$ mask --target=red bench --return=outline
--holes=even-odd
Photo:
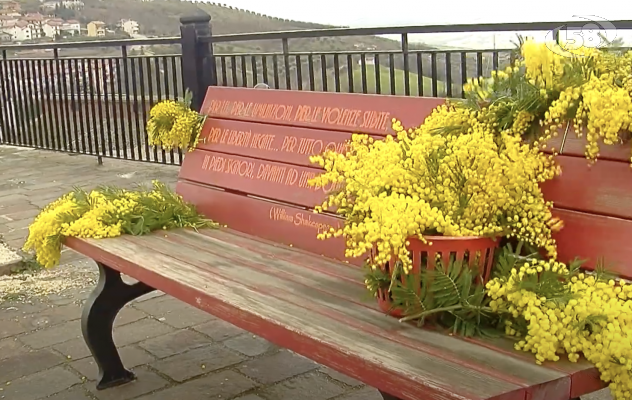
[[[466,339],[407,325],[383,314],[374,302],[362,300],[365,295],[360,260],[344,260],[342,239],[316,240],[318,232],[343,223],[334,215],[314,215],[309,209],[320,203],[331,188],[311,189],[306,181],[319,172],[307,158],[327,148],[341,149],[352,132],[360,131],[382,137],[390,131],[391,118],[395,116],[409,126],[420,123],[442,99],[210,87],[202,111],[210,116],[203,130],[204,143],[186,157],[180,173],[177,191],[207,216],[229,227],[215,230],[161,232],[141,237],[126,236],[107,240],[68,239],[65,244],[99,263],[101,278],[83,313],[83,334],[99,367],[98,388],[106,388],[134,380],[134,375],[123,367],[112,339],[112,323],[118,311],[129,301],[157,289],[237,326],[379,389],[386,399],[416,400],[420,399],[569,400],[603,388],[596,369],[584,361],[573,363],[563,361],[537,366],[532,355],[515,351],[511,341],[503,339]],[[627,161],[601,161],[590,171],[577,141],[566,138],[571,156],[560,156],[564,177],[546,186],[548,196],[563,208],[556,211],[567,223],[557,238],[562,260],[578,256],[595,261],[600,254],[619,265],[630,259],[632,250],[623,241],[632,231],[632,201],[632,180],[622,182],[621,174],[630,173]],[[121,273],[140,281],[128,286],[121,279]],[[597,176],[606,171],[605,182]]]

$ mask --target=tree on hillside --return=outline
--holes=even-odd
[[[62,2],[55,7],[54,14],[55,17],[61,18],[65,20],[76,19],[77,16],[75,10],[65,7]]]

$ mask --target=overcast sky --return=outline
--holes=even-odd
[[[492,0],[456,0],[440,1],[418,0],[318,0],[314,1],[286,0],[215,0],[213,1],[278,17],[304,21],[356,27],[361,26],[413,25],[476,22],[508,22],[547,21],[562,21],[573,20],[573,15],[595,15],[605,19],[632,19],[632,9],[623,5],[627,3],[611,0],[530,0],[525,2]]]

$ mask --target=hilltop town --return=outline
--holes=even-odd
[[[85,6],[84,2],[80,0],[48,0],[42,2],[35,13],[32,6],[27,11],[21,2],[13,0],[0,0],[0,41],[4,43],[11,42],[15,43],[34,42],[41,42],[79,37],[83,36],[96,38],[111,35],[133,36],[139,33],[139,25],[137,21],[122,18],[115,26],[108,25],[102,21],[91,21],[84,25],[78,19],[64,18],[64,15],[73,15],[75,11],[83,10]]]

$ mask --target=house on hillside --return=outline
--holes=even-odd
[[[121,29],[122,30],[130,35],[134,35],[139,33],[139,24],[137,21],[133,20],[125,19],[121,19],[118,25]]]
[[[375,56],[370,55],[366,55],[365,58],[365,65],[375,65]],[[358,61],[358,65],[362,65],[362,61],[360,58]]]
[[[106,25],[104,22],[100,21],[91,21],[91,22],[87,24],[87,33],[89,37],[104,37],[106,34]]]
[[[45,36],[49,37],[54,38],[61,34],[61,30],[64,23],[63,19],[58,18],[54,18],[46,21],[42,24],[42,28],[44,32]]]
[[[12,0],[0,0],[0,10],[2,10],[4,15],[7,12],[15,12],[19,13],[21,10],[21,6],[19,2]]]
[[[75,20],[68,20],[63,23],[60,29],[62,34],[73,36],[80,35],[81,33],[81,26],[79,21]]]
[[[13,41],[20,41],[31,40],[37,37],[39,37],[39,33],[35,33],[35,28],[26,21],[22,20],[7,24],[3,29],[3,31],[11,35]]]
[[[84,8],[84,2],[80,0],[62,0],[61,3],[63,6],[69,9],[79,10]]]
[[[52,11],[58,8],[60,5],[61,4],[59,0],[53,0],[51,1],[45,1],[40,5],[40,9],[44,10],[45,11]]]
[[[2,31],[0,31],[0,42],[11,42],[13,39],[12,35],[9,33]]]
[[[18,21],[19,19],[19,17],[7,15],[0,15],[0,28],[2,28],[8,25],[8,24],[12,24]]]
[[[46,17],[40,13],[27,13],[20,19],[26,21],[31,24],[38,25],[42,24],[45,21]]]

